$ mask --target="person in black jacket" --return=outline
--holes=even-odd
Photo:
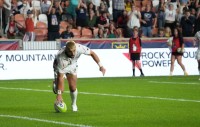
[[[185,11],[185,16],[182,17],[181,20],[182,33],[184,37],[192,37],[193,35],[193,29],[195,21],[195,18],[194,17],[190,15],[190,11],[188,10]]]

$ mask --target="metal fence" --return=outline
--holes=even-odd
[[[26,41],[28,42],[23,42],[22,46],[23,44],[23,50],[55,50],[60,49],[61,46],[60,42],[54,41]]]

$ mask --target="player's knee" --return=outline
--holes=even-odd
[[[76,91],[76,87],[70,87],[70,92],[75,92]]]

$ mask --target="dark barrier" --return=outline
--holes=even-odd
[[[92,49],[127,49],[129,46],[128,41],[130,40],[127,38],[118,38],[114,39],[71,39],[78,43],[82,44]],[[142,38],[142,47],[145,48],[166,48],[168,47],[166,43],[167,42],[167,38]],[[184,37],[185,47],[192,47],[192,44],[193,38],[185,38]],[[61,47],[63,47],[68,40],[69,39],[62,39],[58,41],[62,42],[61,43]]]

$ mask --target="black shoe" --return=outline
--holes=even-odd
[[[141,74],[140,77],[144,77],[144,74]]]
[[[55,81],[53,81],[53,90],[54,94],[57,94],[57,88],[58,90],[56,83],[55,85]]]

